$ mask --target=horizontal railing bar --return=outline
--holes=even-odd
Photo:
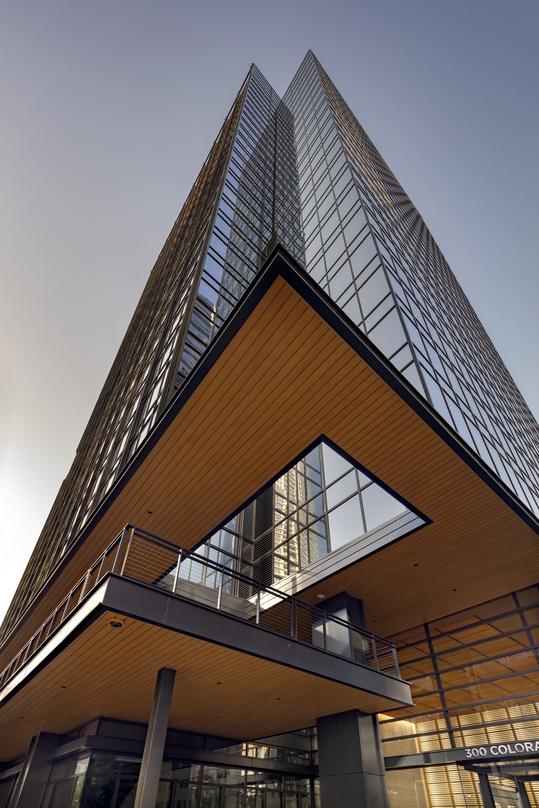
[[[123,530],[107,547],[98,558],[88,569],[84,574],[71,588],[65,597],[47,617],[35,632],[31,636],[16,655],[0,674],[0,683],[3,685],[7,679],[14,675],[41,646],[63,623],[65,618],[70,614],[72,610],[66,615],[63,615],[54,628],[52,628],[59,612],[66,609],[72,595],[77,590],[79,586],[83,586],[88,574],[95,570],[115,545],[120,539],[123,533]],[[35,639],[39,636],[43,629],[50,622],[49,629],[45,635],[42,642],[37,643],[30,656],[26,653],[31,647]],[[5,673],[14,665],[13,671],[11,671],[9,677],[5,677]],[[90,590],[87,590],[82,592],[82,597],[86,597]],[[80,596],[76,606],[81,602],[82,598]],[[21,665],[13,663],[18,663],[22,659]]]
[[[178,545],[163,539],[139,528],[134,527],[134,535],[168,549],[177,555],[181,552],[186,553],[181,563],[193,558],[197,563],[233,577],[237,580],[255,587],[267,594],[276,596],[283,602],[295,600],[302,607],[321,618],[325,615],[331,621],[346,627],[350,624],[344,620],[327,612],[319,607],[315,607],[300,600],[294,594],[290,595],[270,586],[262,586],[255,580],[235,570],[230,569],[212,560],[198,554],[196,550],[190,551]],[[363,636],[375,639],[389,648],[394,648],[395,644],[385,638],[353,625],[352,630]]]

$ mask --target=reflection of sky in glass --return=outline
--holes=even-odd
[[[406,507],[397,499],[339,455],[326,444],[322,444],[323,463],[326,474],[326,497],[328,512],[330,552],[358,538],[366,532],[390,520],[406,511]]]
[[[331,542],[332,551],[360,536],[364,531],[360,500],[358,495],[356,495],[342,503],[333,511],[329,515],[329,519]]]

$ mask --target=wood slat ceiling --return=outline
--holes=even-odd
[[[63,595],[127,521],[185,547],[195,545],[323,433],[431,519],[430,525],[333,576],[304,596],[314,602],[319,591],[326,595],[346,590],[364,599],[369,627],[381,634],[391,634],[535,582],[539,565],[539,543],[534,532],[404,400],[384,381],[285,280],[279,275],[111,505],[76,555],[38,603],[12,643],[4,648],[0,660],[3,665],[48,615]]]
[[[148,721],[157,671],[162,667],[174,668],[177,672],[169,727],[241,739],[253,739],[314,725],[317,716],[352,709],[370,712],[391,708],[395,702],[311,674],[132,619],[125,619],[109,612],[102,615],[5,704],[0,713],[0,761],[13,759],[25,751],[31,737],[41,731],[65,733],[99,716],[143,723]],[[121,630],[110,628],[109,621],[115,618],[123,620],[125,626]]]

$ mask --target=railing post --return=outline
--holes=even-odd
[[[391,652],[392,654],[393,666],[395,674],[396,677],[400,678],[400,670],[399,666],[397,653],[396,646],[392,646]]]
[[[103,566],[105,562],[105,551],[102,555],[99,565],[97,574],[96,579],[96,583],[98,583],[101,578],[101,577]]]
[[[173,584],[172,591],[173,594],[176,594],[177,590],[178,579],[179,579],[180,568],[183,558],[183,551],[181,550],[178,555],[178,561],[176,567]]]
[[[355,662],[354,645],[354,638],[353,631],[351,623],[348,623],[349,640],[350,648],[350,658],[352,662]]]
[[[373,653],[373,658],[374,666],[377,671],[380,671],[379,663],[376,645],[376,640],[375,636],[371,634],[371,638]]]
[[[255,621],[258,626],[260,623],[260,588],[258,588],[257,595],[256,606],[256,610]]]
[[[86,573],[83,582],[80,596],[79,597],[79,603],[81,602],[86,593],[91,574],[91,568],[89,568]]]
[[[119,537],[118,541],[118,545],[113,563],[111,569],[111,573],[116,573],[117,571],[119,561],[121,552],[124,546],[127,527],[124,527]]]
[[[222,592],[223,584],[223,572],[221,571],[220,581],[218,589],[217,598],[217,603],[216,607],[218,611],[221,609]]]
[[[291,638],[295,640],[297,639],[297,606],[296,599],[292,596],[291,603]]]
[[[71,589],[65,600],[65,606],[63,610],[61,619],[61,623],[65,620],[69,604],[71,597],[72,591]]]
[[[118,575],[122,576],[124,575],[128,557],[130,551],[135,529],[131,525],[129,532],[129,537],[121,568]]]
[[[31,641],[26,643],[22,650],[23,652],[23,665],[26,661],[30,647]]]
[[[37,650],[37,648],[41,647],[42,641],[43,630],[44,626],[42,625],[36,635],[36,641],[35,650]]]

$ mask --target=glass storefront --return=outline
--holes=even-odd
[[[163,764],[156,808],[312,808],[310,780],[254,770],[193,764],[180,761],[165,760]],[[135,798],[140,759],[132,756],[107,753],[95,753],[73,758],[54,765],[43,803],[43,808],[133,808]]]
[[[539,587],[533,586],[401,633],[391,638],[396,643],[402,676],[411,684],[414,706],[389,713],[380,717],[385,757],[477,746],[481,744],[531,740],[539,737]]]

